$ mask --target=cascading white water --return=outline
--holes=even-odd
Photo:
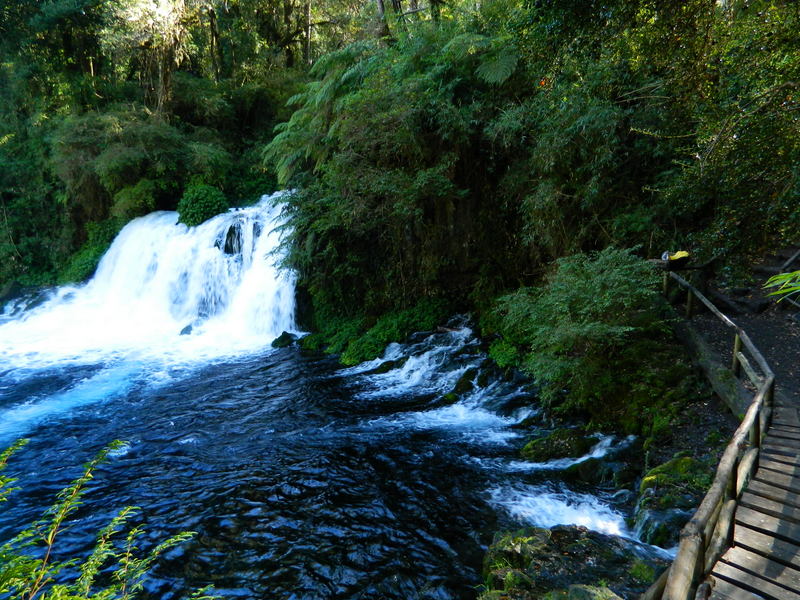
[[[193,228],[177,223],[177,212],[159,212],[134,220],[123,229],[101,261],[94,277],[84,286],[58,288],[49,300],[31,311],[12,316],[0,326],[0,350],[7,367],[37,367],[68,362],[90,363],[112,357],[147,358],[162,357],[182,362],[241,353],[265,346],[284,331],[294,331],[294,276],[276,266],[280,234],[278,195],[264,198],[255,206],[230,211]]]

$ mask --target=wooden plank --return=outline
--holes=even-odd
[[[800,429],[786,429],[771,427],[768,432],[766,437],[771,438],[792,440],[796,441],[800,441]]]
[[[800,507],[800,495],[762,481],[752,480],[748,488],[748,492],[752,493],[785,505],[796,507]]]
[[[767,438],[762,444],[762,451],[766,453],[782,455],[792,457],[797,457],[800,449],[790,447],[778,442],[773,438]]]
[[[734,542],[735,546],[742,547],[759,554],[771,556],[777,560],[788,563],[795,567],[800,569],[800,546],[780,540],[755,530],[742,525],[737,525],[734,530]]]
[[[763,443],[773,445],[784,447],[792,448],[800,452],[800,440],[770,434],[765,437]]]
[[[750,573],[745,570],[733,565],[721,561],[713,568],[712,575],[717,578],[725,580],[758,595],[771,600],[800,600],[800,593],[788,589],[760,576]]]
[[[768,472],[759,470],[755,475],[753,479],[767,483],[774,486],[783,488],[796,494],[800,494],[800,480],[790,475],[771,471]]]
[[[761,447],[761,454],[764,459],[791,465],[795,465],[800,464],[800,457],[797,453],[793,453],[791,449],[765,445]]]
[[[798,408],[782,406],[780,402],[776,402],[773,411],[773,423],[787,425],[791,427],[795,427],[800,425],[800,416],[797,409]]]
[[[789,475],[800,476],[800,462],[794,464],[776,460],[774,456],[768,456],[762,455],[759,459],[758,466],[767,470],[779,472]]]
[[[766,598],[737,586],[723,579],[713,578],[713,588],[708,600],[766,600]]]
[[[774,430],[781,430],[794,433],[800,433],[800,425],[779,424],[773,423],[770,428],[770,431]]]
[[[722,560],[740,569],[768,580],[780,586],[793,590],[800,597],[800,571],[793,567],[776,562],[770,558],[752,552],[746,549],[733,547],[723,556]]]
[[[736,511],[735,522],[760,531],[761,532],[791,543],[800,544],[800,525],[778,519],[772,516],[764,514],[741,505]]]
[[[748,491],[743,493],[740,502],[740,506],[745,506],[780,519],[786,519],[794,522],[800,524],[800,507],[784,503],[769,497],[762,496]]]

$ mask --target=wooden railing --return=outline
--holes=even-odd
[[[763,435],[770,423],[774,390],[774,375],[763,356],[744,331],[721,312],[696,288],[673,271],[664,275],[664,292],[674,282],[687,291],[686,311],[687,319],[692,316],[697,302],[706,306],[713,315],[732,330],[733,338],[732,372],[738,377],[743,371],[756,389],[748,409],[721,458],[712,484],[693,516],[681,531],[677,555],[670,568],[641,596],[641,600],[690,600],[708,597],[708,584],[703,581],[721,556],[732,543],[734,514],[737,503],[755,469]]]

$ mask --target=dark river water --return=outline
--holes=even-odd
[[[477,597],[483,554],[495,530],[526,525],[582,524],[604,532],[627,534],[623,518],[598,491],[567,488],[556,475],[571,460],[531,466],[515,458],[527,435],[517,425],[535,413],[535,400],[525,385],[497,375],[478,377],[485,358],[465,321],[451,323],[453,331],[418,336],[407,344],[390,346],[383,359],[344,370],[332,357],[304,355],[296,346],[275,351],[267,343],[283,330],[293,330],[293,281],[266,266],[265,258],[275,245],[263,232],[273,216],[266,207],[226,214],[194,230],[175,225],[174,213],[158,213],[133,222],[120,235],[88,286],[55,290],[44,304],[26,310],[25,301],[6,305],[0,325],[0,448],[23,436],[31,442],[11,459],[8,470],[22,488],[0,507],[0,543],[14,536],[53,503],[55,494],[80,474],[82,465],[113,439],[126,441],[95,474],[82,505],[56,543],[56,559],[87,557],[98,531],[125,505],[142,507],[130,523],[146,528],[138,545],[146,551],[167,537],[188,529],[197,536],[165,554],[145,584],[147,598],[177,599],[211,583],[221,597],[276,599],[467,599]],[[454,401],[444,396],[465,376],[474,384]],[[398,361],[384,374],[372,372],[382,360]],[[618,441],[599,438],[595,456]],[[238,236],[234,252],[226,247],[233,234]]]

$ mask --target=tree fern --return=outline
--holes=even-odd
[[[481,79],[487,83],[497,85],[501,84],[505,81],[512,75],[516,68],[519,60],[519,56],[514,50],[504,49],[498,53],[490,55],[482,61],[476,70],[476,75]]]

